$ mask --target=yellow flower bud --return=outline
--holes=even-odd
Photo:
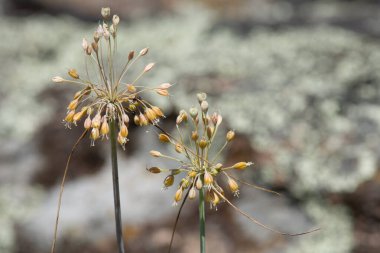
[[[76,70],[74,69],[69,69],[68,74],[70,76],[75,79],[79,79],[79,76]]]
[[[175,196],[174,198],[175,202],[179,202],[182,198],[182,194],[183,192],[182,188],[180,188],[176,191]]]
[[[91,139],[96,140],[99,138],[99,129],[97,128],[93,128],[91,131]]]
[[[156,115],[160,117],[164,117],[164,115],[160,108],[156,106],[152,106],[151,108],[155,113]]]
[[[151,153],[150,154],[154,157],[160,157],[163,155],[158,151],[153,150],[149,152]]]
[[[104,120],[101,126],[101,127],[100,131],[103,136],[104,136],[108,134],[110,129],[109,130],[109,125],[107,121],[108,120]]]
[[[232,141],[235,137],[235,132],[231,130],[229,131],[228,131],[226,135],[226,139],[228,142]]]
[[[79,100],[78,102],[78,99],[74,99],[76,100],[71,101],[68,106],[67,109],[70,110],[75,110],[77,108]]]
[[[73,121],[76,122],[80,120],[84,115],[86,112],[86,110],[81,110],[80,112],[76,113],[73,117]]]
[[[217,193],[213,192],[212,200],[212,204],[215,206],[220,202],[220,199]]]
[[[153,123],[157,118],[157,116],[153,110],[149,108],[146,108],[145,113],[145,114],[149,121]]]
[[[132,93],[136,92],[136,87],[135,86],[131,84],[127,84],[127,90]]]
[[[228,178],[228,183],[230,190],[234,193],[238,192],[239,188],[239,187],[236,181],[229,177]]]
[[[95,128],[99,128],[101,123],[101,117],[99,112],[92,120],[92,122],[91,127]]]
[[[126,125],[124,124],[122,124],[120,128],[120,132],[119,132],[121,136],[125,138],[127,137],[129,132],[128,133],[128,129]]]
[[[140,125],[140,120],[138,115],[135,115],[134,118],[134,122],[136,125]]]
[[[249,166],[253,164],[252,162],[239,162],[235,164],[231,167],[238,170],[242,170]]]
[[[179,144],[176,144],[175,147],[176,152],[178,153],[182,153],[183,151],[183,146]]]
[[[189,177],[194,178],[197,174],[197,172],[193,170],[188,173]]]
[[[207,185],[211,185],[213,182],[213,177],[210,173],[206,171],[204,175],[204,183]]]
[[[75,110],[72,110],[66,115],[65,120],[65,121],[69,123],[73,122],[73,118],[75,114]]]
[[[162,142],[166,143],[170,142],[170,139],[168,135],[164,134],[160,133],[162,134],[159,134],[159,140]]]
[[[139,118],[140,126],[145,126],[149,124],[148,120],[147,119],[144,115],[145,114],[140,113]]]

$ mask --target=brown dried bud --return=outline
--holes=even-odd
[[[235,137],[235,132],[231,130],[229,131],[228,131],[226,135],[226,139],[228,142],[232,141]]]
[[[75,79],[79,79],[79,75],[78,75],[76,70],[74,69],[69,69],[68,74],[70,76]]]
[[[173,185],[174,181],[174,176],[172,175],[167,176],[164,180],[164,185],[165,187],[169,187]]]
[[[152,167],[148,169],[147,169],[150,173],[157,174],[162,172],[162,170],[160,168],[156,167]]]
[[[162,142],[166,143],[170,142],[170,139],[168,135],[164,134],[160,133],[162,134],[159,134],[159,140]]]
[[[128,57],[128,61],[130,61],[134,58],[135,50],[134,52],[133,50],[129,52]]]

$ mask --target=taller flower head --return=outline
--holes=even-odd
[[[72,100],[67,107],[67,114],[65,118],[66,126],[70,128],[72,124],[76,125],[80,120],[84,119],[84,128],[90,132],[90,137],[93,145],[98,138],[107,136],[110,130],[109,125],[110,121],[116,121],[118,128],[118,141],[123,147],[127,141],[128,133],[128,127],[131,116],[134,123],[140,126],[144,126],[150,124],[156,124],[160,118],[165,116],[160,108],[146,101],[142,96],[144,92],[154,92],[162,96],[169,96],[168,89],[172,86],[168,83],[164,83],[155,87],[145,87],[138,84],[139,80],[154,67],[155,63],[149,63],[143,68],[138,76],[128,83],[123,80],[128,71],[133,64],[148,53],[148,48],[144,48],[138,54],[134,51],[130,51],[127,57],[126,62],[121,71],[117,72],[114,65],[117,49],[117,34],[120,18],[116,15],[111,16],[111,12],[109,8],[103,8],[101,12],[102,18],[101,24],[97,28],[91,41],[83,40],[81,45],[86,59],[86,72],[84,75],[80,74],[74,69],[68,69],[68,78],[64,78],[59,76],[53,77],[52,81],[56,83],[69,83],[81,86],[80,90],[76,92]],[[90,78],[87,66],[89,61],[93,62],[97,76]]]

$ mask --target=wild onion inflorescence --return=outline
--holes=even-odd
[[[82,45],[86,66],[86,71],[84,75],[78,73],[76,69],[68,69],[68,78],[57,76],[51,80],[56,83],[66,83],[77,85],[81,87],[67,107],[67,114],[64,120],[66,127],[71,128],[72,124],[77,125],[82,119],[85,130],[72,149],[67,162],[60,190],[54,236],[51,252],[54,252],[56,240],[60,209],[64,184],[72,154],[81,140],[89,133],[91,140],[91,146],[95,145],[95,141],[101,138],[110,138],[115,212],[116,231],[119,253],[125,252],[122,232],[122,228],[117,159],[117,141],[124,149],[128,139],[128,128],[131,117],[137,126],[155,125],[164,115],[160,108],[145,100],[142,96],[147,92],[152,92],[162,96],[169,96],[170,83],[164,83],[151,88],[139,85],[140,79],[154,67],[154,63],[147,64],[136,77],[129,82],[124,81],[129,69],[141,58],[145,56],[149,51],[146,47],[136,54],[135,51],[130,51],[122,68],[119,72],[116,65],[118,29],[120,18],[116,15],[111,16],[110,8],[101,8],[102,20],[97,28],[91,41],[83,39]],[[91,62],[95,71],[90,72],[88,66]],[[96,73],[91,77],[89,73]]]
[[[235,163],[231,166],[227,166],[222,163],[218,162],[218,158],[228,144],[235,139],[235,133],[232,129],[223,136],[217,135],[222,120],[222,116],[216,112],[209,114],[209,105],[207,101],[207,96],[204,92],[197,94],[199,104],[198,108],[194,107],[190,108],[189,111],[181,110],[176,120],[176,127],[178,134],[178,138],[157,126],[163,132],[158,135],[160,141],[171,146],[180,156],[175,156],[167,155],[155,150],[149,151],[152,156],[158,158],[163,158],[178,162],[178,166],[172,169],[154,167],[148,168],[148,172],[155,173],[167,172],[170,174],[165,177],[163,184],[165,189],[174,185],[175,177],[181,177],[177,190],[174,196],[174,206],[183,199],[174,227],[171,242],[169,248],[170,253],[175,230],[180,213],[184,204],[187,199],[193,200],[199,195],[200,248],[202,253],[205,253],[205,202],[209,203],[211,208],[217,209],[218,204],[225,202],[241,214],[260,226],[279,234],[295,236],[313,232],[314,230],[298,234],[290,234],[278,231],[262,223],[241,210],[237,207],[226,197],[226,193],[222,186],[221,180],[224,178],[230,192],[235,196],[239,195],[239,182],[257,189],[277,194],[276,192],[248,183],[233,176],[230,171],[242,171],[254,164],[251,162],[243,161]],[[224,143],[221,147],[217,147],[215,143],[220,143],[219,137],[224,138]]]

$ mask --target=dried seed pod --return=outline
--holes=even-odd
[[[182,123],[184,120],[186,123],[188,116],[187,118],[187,113],[183,110],[182,109],[177,117],[176,122],[177,126],[178,125]]]
[[[164,134],[160,133],[162,134],[159,134],[159,140],[164,143],[166,143],[170,142],[170,139],[168,135]]]
[[[150,173],[157,174],[162,172],[162,170],[160,168],[156,167],[152,167],[148,169],[147,169]]]
[[[226,139],[228,142],[232,141],[235,137],[235,132],[231,130],[229,131],[228,131],[226,135]]]
[[[98,53],[99,47],[97,42],[93,42],[92,41],[91,46],[95,53]],[[92,53],[88,54],[88,51],[87,54],[89,55]]]

